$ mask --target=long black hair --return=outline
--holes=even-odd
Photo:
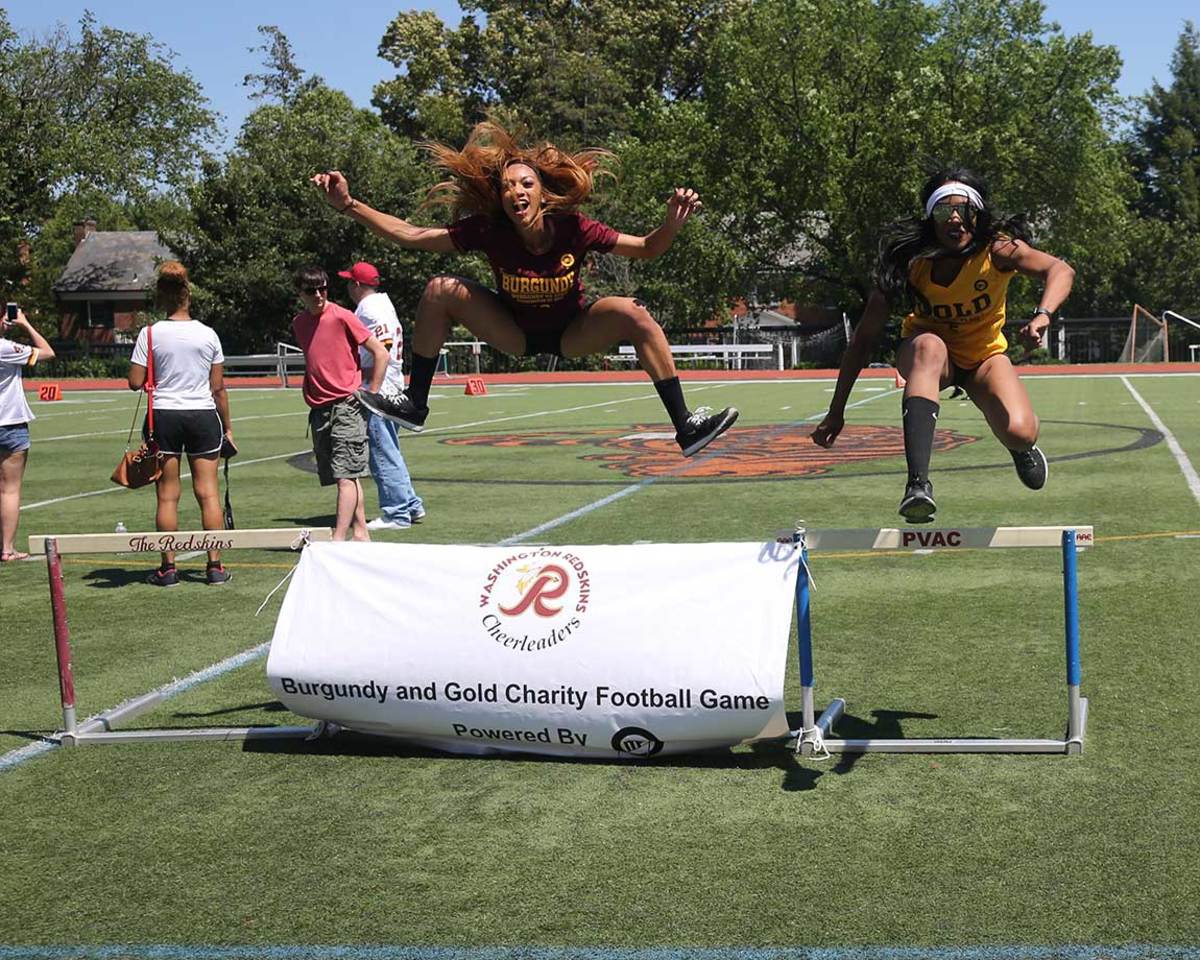
[[[975,210],[971,244],[956,255],[970,256],[989,245],[999,236],[1030,242],[1029,228],[1023,216],[999,215],[991,209],[987,185],[981,177],[966,168],[947,168],[932,172],[920,191],[921,216],[909,217],[894,221],[883,230],[876,264],[872,278],[875,285],[891,302],[909,295],[909,271],[914,260],[925,257],[936,257],[945,253],[936,238],[932,218],[924,216],[924,208],[930,196],[942,185],[949,182],[960,182],[977,190],[984,204],[983,210]]]

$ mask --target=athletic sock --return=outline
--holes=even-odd
[[[928,479],[928,474],[935,428],[940,406],[937,402],[921,397],[904,397],[902,404],[904,445],[909,478],[924,481]]]
[[[438,361],[437,356],[431,358],[420,355],[414,351],[406,393],[410,400],[418,407],[426,407],[430,389]]]
[[[685,402],[679,377],[676,376],[654,382],[655,388],[673,424],[677,431],[681,430],[686,423],[690,413]]]

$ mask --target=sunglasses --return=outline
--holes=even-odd
[[[318,286],[305,286],[301,288],[302,293],[312,296],[319,292],[323,292],[327,290],[327,284],[322,284]]]
[[[935,223],[947,223],[956,212],[963,223],[973,222],[975,218],[975,212],[970,203],[955,203],[953,204],[938,204],[933,207],[931,217]]]

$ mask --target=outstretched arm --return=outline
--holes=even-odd
[[[400,218],[376,210],[351,196],[346,178],[337,170],[314,175],[310,179],[322,192],[326,200],[334,209],[351,217],[382,238],[408,248],[437,253],[454,253],[457,249],[450,237],[448,229],[444,227],[418,227]]]
[[[653,259],[664,253],[672,244],[676,235],[688,219],[703,208],[701,201],[696,191],[686,188],[675,188],[667,203],[666,215],[662,224],[649,234],[640,237],[621,233],[611,252],[621,256],[643,259]]]
[[[1030,349],[1040,346],[1043,335],[1050,323],[1051,315],[1055,313],[1070,293],[1075,275],[1074,269],[1062,260],[1035,248],[1020,240],[1001,238],[992,244],[993,262],[1001,269],[1018,271],[1024,275],[1040,280],[1043,284],[1043,290],[1038,309],[1033,318],[1020,329],[1019,335]]]
[[[844,353],[834,394],[827,414],[811,435],[814,442],[823,447],[831,447],[844,426],[844,410],[853,386],[863,368],[867,363],[881,337],[888,315],[888,303],[881,290],[873,289],[869,295],[861,318]]]

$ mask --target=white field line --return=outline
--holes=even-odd
[[[657,399],[657,395],[646,394],[641,396],[611,400],[590,404],[473,421],[469,422],[426,429],[423,434],[447,432],[517,420],[535,418],[579,411],[621,403],[637,402],[649,399]],[[25,504],[20,507],[21,512],[69,501],[124,491],[124,487],[114,485],[101,489]],[[257,459],[231,461],[231,469],[293,457],[309,452],[311,448]],[[306,411],[296,413],[280,414],[247,419],[263,419],[272,417],[301,415]],[[190,477],[190,471],[181,470],[181,480]],[[710,388],[706,385],[690,391],[696,393]]]
[[[1176,438],[1149,404],[1135,389],[1128,379],[1122,377],[1123,382],[1130,393],[1142,408],[1155,427],[1164,437],[1170,450],[1181,470],[1191,492],[1196,501],[1200,505],[1200,477]]]
[[[670,477],[685,473],[692,467],[720,455],[720,451],[714,451],[695,460],[688,460],[670,472],[659,476],[646,478],[584,506],[499,542],[502,546],[514,545],[556,528],[604,507],[616,501],[645,489],[664,477]],[[892,396],[902,391],[896,388],[884,393],[880,393],[847,405],[846,409],[852,409],[885,397]],[[806,417],[780,428],[784,430],[822,419],[827,411],[822,412]]]
[[[256,646],[160,687],[155,691],[165,700],[264,656],[269,650],[269,641]],[[48,752],[62,744],[49,740],[42,740],[0,755],[0,774],[27,761]],[[85,728],[90,721],[101,714],[97,714],[77,725]]]

